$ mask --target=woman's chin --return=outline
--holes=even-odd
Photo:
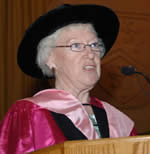
[[[86,84],[87,85],[94,87],[97,82],[98,82],[99,78],[98,76],[94,76],[92,77],[88,78],[90,77],[84,79],[84,81]]]

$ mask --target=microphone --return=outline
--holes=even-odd
[[[150,85],[150,79],[142,72],[137,72],[135,67],[134,69],[134,67],[130,65],[131,66],[123,66],[120,70],[121,73],[125,75],[129,75],[138,74],[142,75],[147,81]]]
[[[121,71],[122,74],[127,75],[131,75],[136,73],[136,69],[132,66],[131,65],[129,66],[123,66],[120,71]]]

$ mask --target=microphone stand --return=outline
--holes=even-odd
[[[125,75],[129,75],[138,74],[142,75],[147,81],[150,85],[150,78],[147,77],[146,74],[145,74],[142,72],[137,72],[135,67],[134,69],[134,67],[130,65],[131,66],[125,66],[121,68],[120,72]]]
[[[141,75],[146,79],[149,84],[150,84],[150,80],[144,73],[140,72],[134,72]]]

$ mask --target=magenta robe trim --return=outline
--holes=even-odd
[[[65,114],[84,135],[89,139],[98,139],[98,136],[90,120],[89,119],[87,114],[80,102],[73,96],[67,92],[60,90],[52,89],[48,89],[38,93],[32,97],[21,100],[16,102],[10,109],[7,114],[5,118],[2,122],[0,126],[0,154],[22,154],[26,152],[29,152],[50,146],[55,144],[64,142],[66,139],[50,113],[49,111],[53,111],[57,113]],[[107,114],[110,132],[110,137],[116,137],[129,136],[133,128],[134,123],[125,115],[107,103],[102,102],[95,98],[96,99],[91,99],[91,103],[100,108],[104,107]],[[126,128],[125,130],[121,128]]]

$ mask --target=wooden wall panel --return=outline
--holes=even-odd
[[[0,1],[0,18],[1,22],[0,27],[0,117],[4,117],[3,116],[5,113],[5,107],[7,111],[7,109],[4,102],[5,102],[6,99],[5,94],[5,87],[6,89],[5,84],[6,83],[5,76],[5,67],[4,62],[6,59],[6,53],[5,55],[6,47],[6,32],[4,30],[4,26],[5,28],[7,24],[6,23],[5,16],[6,18],[6,2],[4,1]]]

